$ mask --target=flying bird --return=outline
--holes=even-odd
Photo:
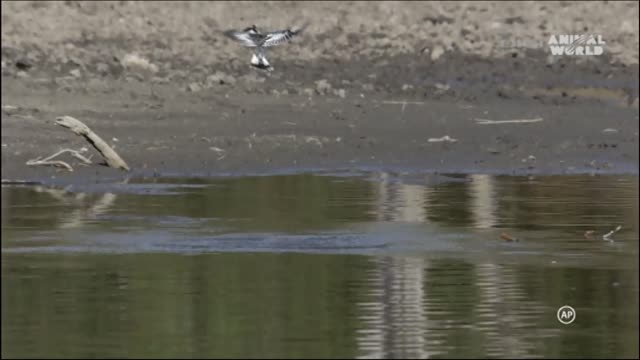
[[[223,32],[226,36],[238,42],[244,46],[254,48],[254,52],[251,59],[251,65],[259,69],[274,70],[266,58],[266,48],[282,44],[290,41],[293,37],[298,35],[306,28],[308,24],[303,25],[305,26],[293,29],[288,29],[265,33],[261,33],[257,28],[255,24],[242,30],[228,30]]]

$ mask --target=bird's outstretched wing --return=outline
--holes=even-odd
[[[224,31],[224,35],[240,43],[244,46],[249,47],[255,47],[259,45],[256,42],[255,35],[246,32],[234,30],[228,30]]]
[[[308,23],[298,28],[290,29],[279,31],[272,32],[267,34],[262,44],[263,47],[269,47],[279,45],[286,42],[290,41],[293,37],[299,35],[308,25]]]

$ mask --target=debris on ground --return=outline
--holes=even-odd
[[[77,119],[69,116],[56,117],[55,124],[68,129],[77,135],[84,137],[102,156],[110,167],[127,171],[131,170],[126,163],[113,148],[109,145],[86,125]]]
[[[428,142],[432,143],[439,142],[449,142],[454,143],[458,141],[457,139],[453,138],[448,135],[445,135],[445,136],[438,138],[430,138],[429,137]]]
[[[72,172],[73,168],[67,163],[63,161],[59,160],[51,160],[54,158],[62,154],[69,152],[74,157],[78,159],[83,163],[87,165],[92,164],[92,161],[88,158],[80,154],[80,152],[72,149],[63,149],[52,155],[48,157],[43,159],[39,157],[35,159],[28,160],[26,163],[27,166],[51,166],[64,168]]]
[[[603,240],[609,241],[613,241],[613,240],[612,236],[616,233],[621,230],[622,226],[620,225],[618,225],[615,229],[603,235]]]
[[[518,123],[534,123],[543,121],[543,118],[525,119],[500,120],[492,120],[475,118],[476,124],[483,125],[499,124]]]

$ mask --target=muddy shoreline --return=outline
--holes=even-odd
[[[2,3],[2,179],[92,181],[139,176],[213,176],[351,170],[442,173],[541,174],[638,174],[638,4],[633,2],[599,3],[374,3],[368,7],[359,4],[293,3],[284,18],[277,3],[261,3],[260,12],[273,15],[262,26],[275,29],[312,15],[339,14],[335,23],[324,17],[312,24],[304,40],[272,54],[275,71],[268,73],[249,68],[247,51],[218,36],[222,30],[257,18],[256,9],[246,9],[234,3],[188,3],[174,8],[163,3],[108,2]],[[47,167],[27,167],[25,161],[66,148],[78,149],[87,146],[84,140],[53,124],[55,117],[67,114],[82,120],[112,145],[129,164],[133,172],[124,173],[101,166],[76,166],[74,173]],[[512,39],[535,45],[552,34],[570,31],[582,23],[581,32],[601,33],[608,40],[605,55],[594,57],[550,56],[548,49],[509,44]],[[483,124],[482,120],[500,121],[542,119],[531,123]]]
[[[475,102],[378,97],[346,98],[319,96],[245,94],[238,96],[203,91],[199,93],[177,92],[169,86],[155,88],[153,96],[138,84],[116,83],[109,88],[119,87],[120,91],[99,96],[76,89],[66,92],[42,88],[40,84],[27,85],[21,80],[3,79],[2,146],[2,179],[84,179],[121,178],[131,176],[209,176],[282,173],[328,170],[368,170],[435,173],[548,174],[638,174],[638,108],[576,98],[571,105],[542,104],[536,99],[498,99]],[[74,173],[48,167],[27,167],[26,160],[51,154],[63,148],[78,149],[89,145],[83,139],[54,124],[55,116],[68,115],[79,118],[116,148],[134,171],[126,173],[100,166],[74,166]],[[540,121],[525,123],[484,124],[484,120],[501,121],[518,119]]]

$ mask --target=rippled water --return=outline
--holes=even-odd
[[[120,184],[105,183],[56,187],[31,186],[2,188],[2,357],[388,357],[638,357],[638,177],[614,176],[497,177],[491,176],[404,175],[377,173],[357,176],[307,175],[215,179],[139,179]],[[571,325],[562,325],[555,316],[559,306],[572,305],[578,315]],[[603,236],[620,224],[622,229],[605,240]]]

